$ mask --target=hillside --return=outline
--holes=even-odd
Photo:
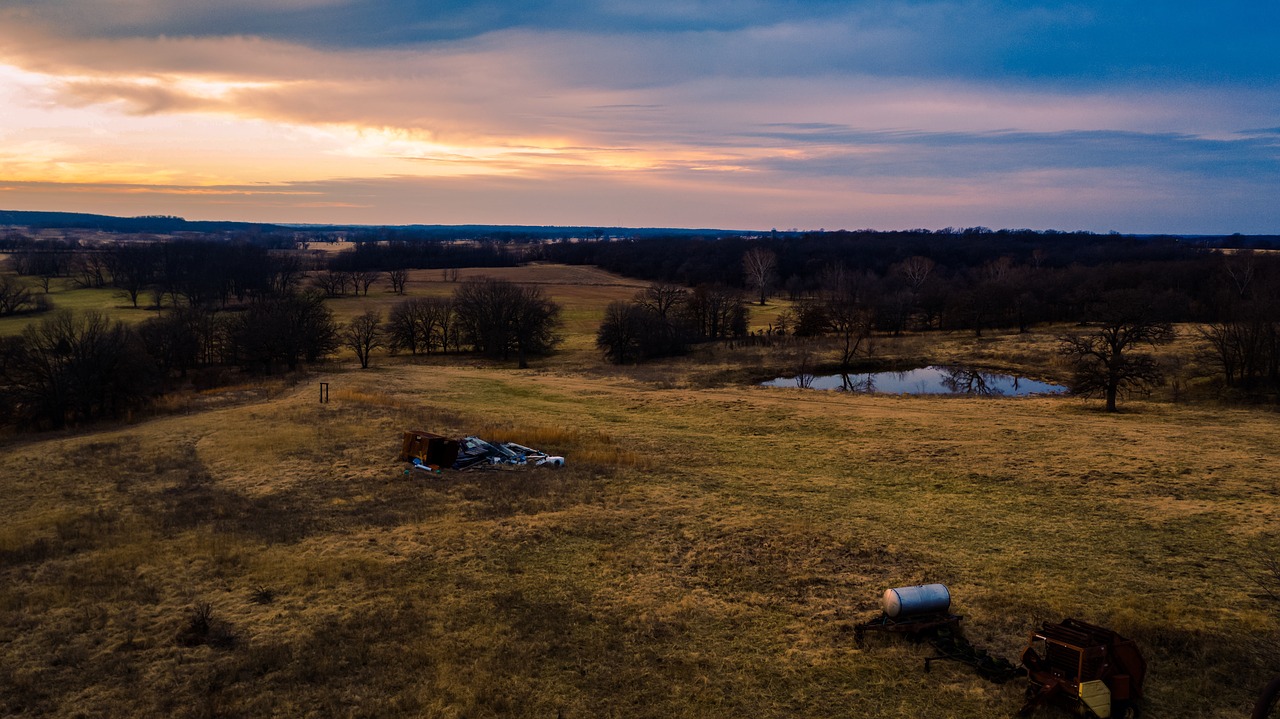
[[[861,396],[705,382],[706,372],[741,368],[751,355],[725,354],[635,368],[607,368],[591,357],[589,328],[608,297],[632,292],[603,275],[569,279],[560,268],[533,268],[558,300],[580,302],[566,352],[525,372],[457,358],[380,358],[365,372],[344,359],[312,375],[171,399],[163,415],[133,424],[6,440],[0,463],[0,714],[26,716],[733,716],[1010,716],[1020,704],[1023,684],[991,685],[957,664],[921,671],[931,649],[874,637],[857,647],[851,627],[874,615],[883,588],[929,581],[948,583],[972,641],[1015,660],[1033,626],[1073,615],[1136,638],[1150,662],[1147,714],[1162,717],[1242,717],[1276,661],[1264,652],[1278,633],[1275,606],[1253,590],[1280,513],[1280,440],[1273,412],[1146,402],[1109,417],[1081,400]],[[513,439],[566,455],[564,470],[409,474],[396,458],[401,431],[412,428]],[[319,381],[331,383],[331,403],[316,403]]]

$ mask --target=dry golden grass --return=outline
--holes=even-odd
[[[1150,664],[1147,716],[1237,719],[1276,666],[1277,608],[1252,585],[1261,549],[1275,550],[1280,509],[1280,432],[1271,411],[1161,402],[1130,402],[1115,416],[1081,400],[876,397],[757,387],[729,380],[783,365],[779,348],[720,349],[636,368],[605,367],[586,349],[568,351],[525,371],[449,359],[381,358],[367,371],[330,369],[296,384],[194,395],[165,415],[127,426],[6,440],[0,458],[0,716],[614,716],[995,717],[1012,715],[1021,701],[1020,683],[991,686],[957,665],[921,671],[928,648],[873,637],[857,648],[852,624],[872,616],[883,588],[927,581],[947,582],[973,641],[1012,658],[1037,622],[1072,616],[1114,627],[1139,641]],[[567,456],[566,468],[409,474],[397,458],[401,432],[409,427],[517,441]],[[1024,369],[1043,358],[1053,332],[1032,334],[881,340],[884,357],[959,359]],[[192,632],[195,608],[212,609],[206,632]],[[318,404],[315,381],[331,382],[331,402]],[[583,313],[605,301],[583,291]]]
[[[922,648],[874,639],[858,649],[849,633],[884,587],[923,581],[948,582],[975,641],[1012,656],[1034,623],[1071,615],[1113,626],[1141,641],[1151,664],[1150,715],[1234,717],[1266,673],[1249,649],[1256,637],[1275,637],[1275,613],[1250,592],[1243,568],[1276,527],[1280,439],[1273,414],[1149,403],[1112,417],[1078,401],[879,398],[744,387],[662,389],[620,378],[403,364],[321,376],[335,387],[329,405],[318,405],[311,382],[283,396],[124,428],[13,444],[4,453],[0,660],[6,710],[53,714],[347,714],[457,716],[695,716],[741,714],[821,716],[1004,716],[1016,709],[1020,688],[989,686],[957,666],[921,673]],[[401,430],[411,426],[540,444],[569,457],[565,470],[448,473],[441,478],[407,475],[395,459]],[[229,647],[178,643],[192,608],[205,601],[234,640]],[[598,447],[626,449],[649,465],[589,459]]]

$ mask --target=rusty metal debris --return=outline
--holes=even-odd
[[[1046,624],[1031,634],[1029,645],[1020,659],[1028,674],[1027,700],[1018,714],[1025,717],[1043,705],[1055,704],[1098,719],[1128,719],[1136,715],[1146,671],[1146,664],[1136,644],[1111,630],[1070,618],[1056,624]]]
[[[1111,630],[1071,618],[1055,624],[1045,624],[1033,634],[1021,658],[1021,668],[972,644],[961,634],[961,616],[950,613],[950,593],[942,584],[887,589],[882,599],[883,612],[875,619],[855,625],[855,638],[860,644],[867,632],[881,632],[901,635],[914,641],[927,640],[938,653],[925,659],[926,672],[935,661],[958,661],[972,666],[981,677],[1000,684],[1021,675],[1028,677],[1027,699],[1019,713],[1023,717],[1048,704],[1059,705],[1091,719],[1129,719],[1136,716],[1147,666],[1136,644]],[[1265,691],[1253,719],[1265,719],[1280,699],[1280,678]]]
[[[404,432],[400,457],[401,461],[413,462],[414,468],[437,473],[444,469],[456,470],[526,466],[551,467],[562,467],[565,463],[564,456],[552,455],[520,444],[489,442],[475,436],[469,436],[457,439],[419,430]]]
[[[438,469],[452,467],[458,457],[460,446],[458,441],[444,436],[419,430],[411,430],[403,433],[400,460],[408,462],[416,459],[415,466],[432,466]]]

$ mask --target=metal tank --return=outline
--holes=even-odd
[[[945,584],[930,584],[887,589],[884,593],[882,600],[883,611],[886,616],[897,619],[922,614],[940,614],[948,611],[950,604],[950,594]]]

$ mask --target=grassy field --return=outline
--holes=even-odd
[[[1253,583],[1266,552],[1275,550],[1280,497],[1280,434],[1274,412],[1158,401],[1129,403],[1115,416],[1079,400],[863,396],[761,388],[726,380],[785,365],[791,348],[726,350],[635,368],[604,367],[589,346],[602,305],[637,288],[602,273],[571,279],[567,267],[507,271],[540,282],[566,307],[567,351],[523,371],[455,358],[379,358],[364,372],[344,360],[309,376],[169,399],[162,415],[120,426],[6,439],[0,459],[0,715],[59,716],[1001,717],[1019,708],[1023,684],[991,685],[955,664],[921,670],[930,648],[873,637],[857,647],[852,625],[873,616],[884,588],[935,580],[948,584],[971,641],[1014,659],[1037,623],[1073,616],[1111,627],[1139,641],[1149,663],[1146,716],[1240,718],[1276,665],[1277,609]],[[515,439],[567,456],[566,469],[406,475],[397,457],[400,433],[407,428]],[[884,356],[934,356],[1025,367],[1047,356],[1053,334],[1009,335],[881,340]],[[448,293],[448,282],[416,274],[411,294]],[[331,382],[332,402],[316,402],[318,381]]]

